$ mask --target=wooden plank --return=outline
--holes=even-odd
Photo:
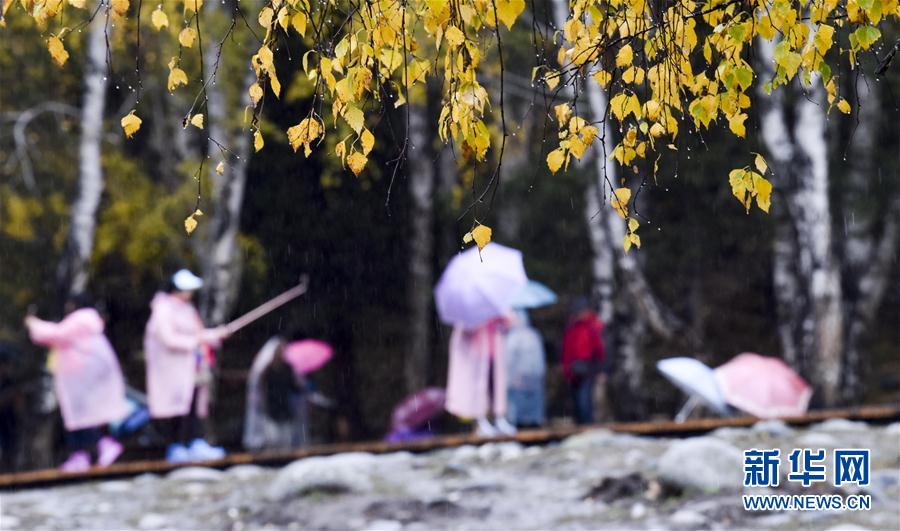
[[[384,453],[402,451],[417,453],[466,445],[477,445],[493,442],[513,441],[525,444],[544,444],[560,440],[575,434],[599,428],[621,433],[650,436],[683,436],[707,432],[724,427],[749,427],[760,420],[754,417],[740,417],[692,419],[679,423],[673,421],[651,422],[621,422],[584,426],[523,430],[512,436],[484,438],[469,434],[448,435],[403,443],[390,443],[382,441],[373,441],[319,445],[288,451],[273,451],[257,453],[232,453],[222,459],[192,464],[220,469],[242,464],[254,464],[264,466],[282,465],[301,458],[351,452]],[[95,468],[79,473],[63,473],[56,469],[46,469],[12,474],[0,475],[0,490],[11,490],[68,483],[136,476],[145,473],[165,473],[190,464],[174,465],[163,461],[144,460],[117,463],[105,468]],[[812,411],[802,416],[781,419],[791,425],[800,426],[837,418],[875,422],[881,422],[900,419],[900,404],[892,404]]]

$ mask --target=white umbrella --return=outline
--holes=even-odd
[[[698,403],[702,403],[723,416],[729,414],[729,409],[717,383],[712,369],[696,359],[685,357],[675,357],[657,361],[657,368],[665,377],[689,396],[689,399],[675,419],[680,422],[684,420]]]
[[[514,297],[527,283],[521,252],[517,250],[495,243],[490,243],[479,252],[477,247],[473,247],[455,256],[450,262],[441,276],[435,289],[435,297],[438,314],[443,322],[452,325],[460,324],[469,329],[476,328],[493,318],[503,315],[509,311]]]

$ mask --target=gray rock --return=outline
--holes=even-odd
[[[677,526],[692,527],[697,527],[705,523],[706,519],[704,516],[697,512],[687,509],[681,509],[672,514],[669,519],[669,522]]]
[[[765,434],[771,437],[783,437],[788,436],[794,433],[794,430],[783,421],[781,420],[772,419],[760,421],[753,425],[751,429],[753,432]]]
[[[739,439],[748,435],[748,430],[743,428],[727,427],[721,427],[723,428],[718,428],[711,433],[710,436],[729,441],[734,441]]]
[[[168,523],[168,519],[164,515],[153,513],[149,513],[142,516],[138,522],[138,528],[143,529],[159,529],[165,527]]]
[[[372,489],[372,474],[376,461],[372,454],[356,452],[323,457],[313,457],[295,461],[280,471],[266,494],[270,500],[280,500],[316,491],[335,493],[354,492],[365,492]]]
[[[723,489],[738,489],[741,485],[742,453],[732,445],[716,438],[708,437],[698,437],[673,442],[658,461],[658,472],[664,480],[679,486],[713,492]]]
[[[14,529],[20,527],[20,519],[14,516],[2,514],[0,514],[0,529],[6,530],[9,529]]]
[[[159,475],[151,473],[144,473],[134,477],[133,481],[135,484],[142,485],[153,483],[160,480]]]
[[[236,465],[226,470],[225,473],[228,477],[241,481],[258,477],[259,476],[265,474],[265,469],[261,466],[245,464],[247,465]]]
[[[606,429],[596,429],[587,431],[568,437],[562,442],[561,447],[568,449],[583,449],[601,446],[607,447],[615,443],[617,435],[611,431]]]
[[[865,422],[834,418],[817,424],[812,427],[815,430],[833,432],[849,432],[866,431],[870,428]]]
[[[523,452],[523,447],[520,443],[514,442],[503,442],[501,443],[488,443],[481,446],[477,449],[477,454],[480,460],[488,462],[512,460],[522,456]]]
[[[646,505],[640,502],[638,502],[631,506],[630,513],[631,519],[640,519],[647,515],[647,509]]]
[[[190,467],[178,468],[167,475],[167,479],[173,481],[200,482],[216,482],[221,480],[225,474],[221,471],[214,469],[204,467],[200,467],[188,466]]]
[[[403,527],[402,523],[394,520],[376,520],[364,525],[363,529],[370,531],[396,531],[402,529]]]
[[[819,448],[831,449],[840,447],[839,441],[829,434],[814,431],[810,431],[805,433],[796,439],[795,447],[814,449]]]
[[[109,493],[119,493],[131,491],[133,487],[133,482],[118,480],[113,480],[111,481],[105,481],[98,484],[97,488],[100,492]]]
[[[459,447],[452,451],[452,456],[454,460],[469,460],[477,458],[478,454],[478,451],[476,447],[472,445],[464,445]]]

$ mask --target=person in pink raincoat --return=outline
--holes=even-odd
[[[208,412],[208,383],[210,372],[209,348],[217,346],[229,334],[224,327],[209,329],[204,326],[197,310],[191,302],[194,292],[203,286],[203,280],[184,268],[175,273],[166,292],[157,292],[151,303],[151,315],[145,329],[144,346],[146,365],[148,406],[151,417],[159,420],[170,441],[166,454],[167,461],[181,462],[216,459],[224,457],[224,449],[210,445],[203,439],[201,419],[206,417]]]
[[[506,364],[504,354],[504,332],[507,325],[507,318],[496,318],[472,330],[467,330],[459,325],[455,326],[450,339],[448,376],[445,409],[458,417],[476,419],[476,433],[485,436],[515,433],[515,428],[505,419],[507,400]],[[488,420],[489,410],[493,411],[494,422],[493,426]]]
[[[125,384],[115,352],[104,334],[104,323],[98,312],[90,304],[86,296],[79,294],[66,303],[66,317],[59,323],[45,321],[33,316],[26,317],[25,324],[34,343],[51,347],[54,351],[51,364],[55,387],[66,431],[66,439],[71,455],[60,469],[70,472],[87,470],[91,464],[90,447],[97,445],[97,466],[105,467],[115,461],[123,451],[122,445],[110,436],[102,436],[102,428],[125,417],[128,411],[125,395]]]

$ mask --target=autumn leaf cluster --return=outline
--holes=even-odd
[[[571,0],[569,17],[551,41],[559,43],[550,60],[534,66],[533,79],[556,98],[566,86],[577,95],[592,83],[601,89],[609,102],[602,117],[584,112],[589,106],[555,101],[550,113],[557,126],[557,138],[545,158],[553,174],[583,156],[602,139],[605,125],[616,134],[603,140],[606,154],[624,169],[623,176],[655,174],[664,148],[675,148],[677,136],[726,124],[731,134],[745,138],[754,88],[766,94],[792,84],[824,91],[829,109],[852,112],[835,73],[856,69],[861,54],[872,53],[882,42],[882,27],[900,19],[898,0],[670,0],[662,3],[643,0]],[[299,61],[291,62],[315,87],[313,101],[284,133],[291,147],[309,157],[328,135],[338,135],[333,154],[356,176],[365,170],[377,136],[373,133],[387,108],[408,105],[410,92],[432,77],[441,82],[443,103],[436,127],[441,139],[454,145],[464,160],[484,161],[503,138],[496,127],[501,112],[496,89],[484,86],[486,53],[502,49],[502,38],[522,20],[526,0],[365,0],[269,0],[244,19],[261,28],[259,45],[249,61],[257,80],[250,86],[247,128],[257,152],[266,144],[257,119],[267,97],[282,97],[282,80],[296,73],[279,71],[278,56],[288,53],[284,37],[299,38],[308,46]],[[66,42],[74,25],[95,13],[85,0],[2,0],[3,17],[24,12],[45,32],[49,58],[62,67],[68,62]],[[154,10],[146,23],[155,31],[170,31],[180,52],[167,61],[168,90],[200,90],[211,79],[192,79],[180,64],[187,50],[216,41],[199,34],[203,0],[183,0],[180,21],[161,7]],[[758,162],[735,170],[727,177],[735,197],[749,210],[753,200],[767,212],[772,186]],[[639,223],[627,215],[631,195],[625,178],[610,186],[610,207],[629,221],[625,247],[641,245],[636,233]],[[134,17],[138,8],[128,0],[111,0],[103,5],[112,18]],[[758,42],[772,43],[772,65],[753,64],[751,49]],[[120,120],[129,139],[140,130],[140,105]],[[192,116],[190,124],[203,129],[203,115]]]

